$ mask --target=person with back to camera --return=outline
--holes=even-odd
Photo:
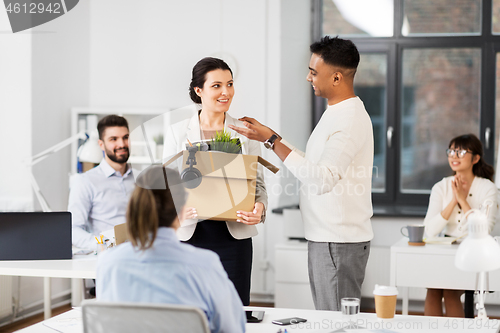
[[[190,96],[193,102],[201,105],[201,109],[193,117],[172,125],[167,130],[164,143],[165,148],[163,156],[168,158],[185,149],[188,141],[192,143],[210,139],[214,136],[216,132],[224,130],[230,133],[233,138],[238,138],[241,143],[242,154],[255,155],[261,155],[260,143],[249,139],[231,130],[229,126],[242,126],[242,122],[231,117],[227,112],[231,104],[234,93],[233,76],[231,69],[222,59],[208,57],[201,59],[192,69],[192,79],[189,90]],[[196,207],[189,208],[187,218],[177,232],[178,237],[183,241],[198,247],[212,250],[218,254],[229,277],[234,284],[244,305],[249,305],[250,299],[250,283],[253,251],[252,244],[252,237],[258,234],[255,224],[265,221],[265,213],[267,205],[267,195],[265,186],[262,166],[258,165],[255,198],[255,205],[252,212],[239,211],[238,216],[238,222],[231,222],[197,219]],[[180,158],[178,163],[179,173],[184,167]]]
[[[493,229],[498,208],[498,191],[493,181],[494,168],[483,160],[483,148],[480,140],[474,134],[468,134],[453,138],[450,142],[447,151],[448,161],[454,175],[444,178],[433,186],[430,197],[428,210],[424,222],[426,235],[431,238],[438,235],[444,230],[445,236],[460,237],[466,235],[468,231],[463,219],[468,210],[481,208],[487,200],[491,201],[488,217],[489,227],[489,233]],[[442,303],[443,297],[446,310],[446,317],[464,317],[464,311],[460,298],[464,290],[427,289],[427,295],[425,301],[424,314],[430,316],[443,316]]]
[[[141,174],[137,180],[137,185],[128,204],[126,223],[130,241],[103,252],[98,256],[97,271],[97,299],[101,301],[118,302],[134,302],[180,304],[198,307],[206,314],[211,332],[245,332],[246,317],[242,304],[236,291],[223,268],[217,255],[212,252],[181,243],[175,233],[182,221],[185,210],[186,194],[179,176],[175,171],[158,166],[152,166]]]

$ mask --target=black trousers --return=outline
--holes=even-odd
[[[211,250],[218,254],[224,268],[227,273],[229,278],[233,283],[244,306],[248,306],[250,302],[250,293],[251,275],[253,252],[252,239],[250,238],[239,240],[235,239],[230,233],[225,222],[221,221],[206,220],[198,222],[194,234],[186,243],[190,244],[197,247]]]

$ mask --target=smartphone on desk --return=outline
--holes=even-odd
[[[282,325],[290,325],[304,322],[308,321],[306,319],[297,317],[290,317],[292,318],[287,318],[283,319],[275,320],[272,321],[273,324]]]
[[[247,322],[250,323],[257,323],[262,321],[265,313],[265,311],[255,311],[247,310],[246,312]]]

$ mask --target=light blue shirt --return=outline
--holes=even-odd
[[[97,263],[96,292],[97,299],[101,301],[180,304],[198,307],[206,314],[211,332],[245,332],[246,316],[240,299],[234,287],[223,268],[218,256],[211,251],[197,248],[180,242],[172,228],[161,227],[158,231],[153,247],[145,251],[136,250],[129,241],[99,254]]]
[[[94,236],[98,236],[101,232],[112,229],[117,224],[125,223],[125,218],[128,201],[135,185],[132,169],[129,164],[127,170],[122,177],[121,172],[116,171],[103,159],[98,166],[82,174],[76,175],[71,182],[68,209],[72,214],[72,239],[73,245],[82,248],[95,250],[97,243]]]

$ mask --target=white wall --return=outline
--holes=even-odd
[[[312,130],[312,99],[313,91],[311,85],[306,79],[309,69],[310,52],[309,47],[312,42],[311,37],[311,5],[310,1],[297,0],[291,1],[283,1],[281,11],[281,37],[279,41],[281,46],[280,66],[281,72],[281,92],[280,96],[282,105],[280,114],[282,127],[281,134],[290,143],[303,151],[305,151],[307,141]]]
[[[308,70],[310,55],[309,47],[311,43],[311,1],[295,0],[293,1],[283,1],[281,11],[281,37],[279,41],[281,47],[280,66],[281,84],[280,98],[281,104],[280,113],[281,135],[289,142],[300,150],[305,151],[307,141],[313,129],[312,120],[312,88],[306,77]],[[280,182],[282,188],[293,194],[279,195],[279,206],[286,206],[299,203],[299,182],[288,170],[284,169]]]
[[[31,47],[32,36],[28,34],[15,35],[7,33],[0,33],[0,85],[0,154],[1,158],[0,169],[0,211],[29,211],[32,207],[32,194],[29,179],[26,173],[27,168],[22,164],[22,160],[31,156],[31,140],[32,136],[31,127],[31,58]],[[0,10],[0,32],[10,32],[10,25],[6,10]]]
[[[0,136],[2,163],[0,163],[0,211],[29,211],[34,208],[39,210],[38,202],[34,202],[28,176],[22,160],[40,152],[65,139],[70,135],[69,110],[71,106],[88,103],[88,45],[89,31],[88,2],[83,2],[67,14],[53,21],[28,31],[15,34],[9,33],[10,25],[5,11],[0,10],[0,30],[5,33],[0,34],[0,130]],[[69,160],[69,147],[33,166],[32,170],[46,199],[53,210],[65,210],[67,205]],[[43,282],[41,278],[32,278],[24,277],[14,282],[14,298],[20,298],[20,308],[27,309],[33,306],[40,308],[43,294]],[[56,297],[68,294],[70,283],[68,279],[52,279],[52,295]]]
[[[57,19],[32,29],[32,150],[34,154],[38,153],[70,137],[70,107],[88,104],[89,96],[89,2],[81,1],[74,9]],[[33,172],[46,199],[53,210],[67,210],[70,162],[70,150],[68,146],[33,167]]]
[[[232,56],[237,65],[235,81],[235,95],[230,112],[234,116],[250,114],[263,118],[265,113],[265,51],[266,1],[195,0],[183,1],[142,1],[139,7],[136,1],[113,0],[91,1],[90,82],[90,106],[167,107],[178,108],[191,103],[188,93],[192,67],[203,57],[217,55],[224,52]]]
[[[311,86],[305,79],[308,69],[310,53],[309,46],[311,42],[310,21],[311,5],[309,1],[297,0],[283,0],[281,1],[269,1],[268,12],[267,47],[268,51],[267,64],[268,81],[267,86],[268,111],[264,122],[298,148],[304,150],[308,138],[312,130],[311,103]],[[264,157],[282,169],[276,176],[266,172],[266,183],[269,199],[268,217],[265,225],[259,225],[259,236],[254,237],[254,272],[252,278],[252,300],[266,300],[266,295],[273,295],[275,288],[275,245],[287,241],[283,231],[287,222],[282,215],[272,213],[271,210],[275,208],[298,203],[298,184],[295,178],[289,173],[276,155],[268,151],[263,151]],[[286,194],[282,192],[288,183],[293,185]]]

